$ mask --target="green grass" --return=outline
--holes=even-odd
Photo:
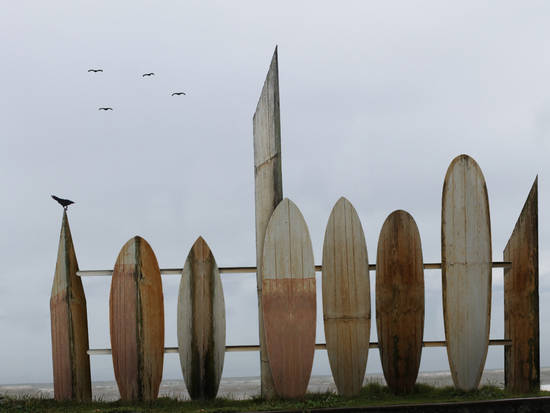
[[[331,392],[307,394],[303,400],[264,400],[260,398],[255,398],[248,400],[237,400],[220,398],[212,401],[184,401],[168,398],[161,398],[151,403],[105,402],[78,403],[70,402],[57,402],[51,399],[43,398],[20,397],[16,398],[5,397],[0,403],[0,412],[52,412],[105,413],[170,412],[225,413],[251,411],[292,409],[305,410],[316,408],[366,406],[396,404],[450,402],[485,400],[531,396],[550,396],[550,392],[544,391],[528,394],[513,394],[495,386],[483,386],[479,390],[471,392],[462,392],[450,387],[435,387],[423,384],[417,384],[413,392],[407,395],[398,396],[391,393],[387,387],[377,383],[370,383],[364,387],[358,397],[350,398],[341,397]]]

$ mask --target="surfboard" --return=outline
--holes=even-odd
[[[128,241],[122,248],[115,264],[112,279],[109,304],[110,308],[110,328],[112,355],[115,376],[121,397],[121,399],[130,401],[153,400],[157,398],[163,370],[164,346],[164,313],[162,285],[159,266],[154,253],[150,246],[143,238],[136,236]]]
[[[315,273],[312,246],[308,229],[302,214],[293,202],[286,198],[278,204],[269,221],[266,231],[263,252],[262,266],[263,277],[262,292],[263,308],[262,313],[264,324],[267,352],[273,378],[275,391],[280,398],[300,398],[305,395],[312,368],[315,345],[316,319],[316,292]]]
[[[66,211],[64,210],[60,237],[57,260],[50,302],[54,388],[54,396],[56,400],[90,401],[92,396],[91,389],[90,362],[87,352],[89,346],[88,341],[88,333],[86,300],[81,279],[76,274],[78,266]]]
[[[452,161],[447,171],[443,187],[442,200],[442,281],[444,320],[447,345],[447,353],[454,383],[457,388],[466,391],[477,389],[483,370],[488,348],[490,324],[491,284],[491,264],[492,258],[490,220],[487,190],[483,175],[477,163],[468,155],[460,155]]]
[[[364,378],[368,355],[370,332],[371,305],[370,300],[370,287],[367,248],[362,226],[354,206],[343,196],[337,202],[331,212],[326,229],[323,247],[322,278],[323,314],[327,353],[333,377],[339,394],[346,396],[353,396],[359,394]]]
[[[222,374],[225,352],[225,308],[222,284],[216,262],[210,249],[202,237],[199,237],[193,245],[184,265],[179,291],[178,304],[178,342],[181,368],[188,391],[192,399],[208,399],[215,398],[218,390]]]
[[[389,388],[396,393],[407,393],[413,390],[419,370],[422,349],[424,320],[424,286],[423,261],[420,235],[413,217],[404,210],[396,210],[389,215],[382,226],[378,242],[376,272],[376,317],[379,347],[384,376]]]

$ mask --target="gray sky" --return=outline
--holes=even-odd
[[[52,380],[49,303],[61,223],[61,209],[50,197],[51,193],[77,201],[68,214],[80,269],[111,269],[124,242],[138,233],[150,242],[162,267],[182,267],[193,241],[201,234],[208,242],[220,266],[255,265],[255,252],[252,118],[275,44],[279,45],[283,180],[283,192],[299,206],[310,228],[316,262],[320,264],[325,226],[334,203],[344,194],[355,206],[364,225],[370,261],[375,262],[378,234],[387,215],[397,208],[410,211],[419,226],[425,262],[440,262],[441,191],[445,171],[456,154],[469,153],[483,169],[489,192],[494,260],[499,260],[535,176],[539,174],[541,365],[549,366],[550,256],[548,214],[550,188],[548,156],[550,151],[549,2],[344,2],[247,2],[177,1],[121,1],[97,1],[5,2],[0,15],[1,41],[0,148],[2,287],[0,291],[0,383],[48,382]],[[228,344],[258,343],[256,286],[253,275],[224,275]],[[85,279],[91,348],[109,347],[108,302],[110,279]],[[444,339],[440,271],[425,271],[426,303],[425,340]],[[166,346],[176,346],[176,304],[179,276],[164,276]],[[224,377],[259,375],[258,353],[227,353]],[[491,338],[503,337],[502,269],[494,271]],[[448,370],[444,349],[424,349],[421,370]],[[114,379],[110,356],[94,356],[91,360],[93,380]],[[165,357],[164,378],[182,378],[177,354]],[[315,353],[313,374],[330,374],[326,352]],[[503,348],[490,348],[486,368],[503,368]],[[370,351],[367,372],[381,371],[378,351]],[[325,341],[319,300],[317,341]],[[104,73],[90,74],[88,68],[103,67]],[[113,106],[113,112],[98,112],[99,106]],[[173,91],[186,91],[188,96],[170,97]],[[374,317],[370,340],[376,340]],[[155,76],[141,78],[144,72],[155,72]]]

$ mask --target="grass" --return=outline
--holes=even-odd
[[[378,383],[370,383],[363,388],[359,396],[352,398],[341,397],[332,392],[318,393],[310,393],[302,400],[264,400],[258,397],[248,400],[237,400],[220,398],[210,401],[183,401],[170,398],[160,398],[152,403],[108,402],[97,401],[88,403],[58,402],[52,399],[31,397],[26,396],[14,398],[6,397],[0,401],[0,412],[40,412],[51,413],[66,412],[89,413],[140,413],[144,412],[223,413],[270,410],[307,410],[315,408],[368,406],[396,404],[450,402],[485,400],[531,396],[550,396],[550,392],[544,391],[528,394],[514,394],[492,385],[484,386],[475,391],[469,392],[458,391],[453,387],[435,387],[424,384],[417,384],[413,392],[407,395],[400,396],[392,394],[388,388]]]

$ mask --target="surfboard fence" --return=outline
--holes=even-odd
[[[86,313],[86,301],[80,277],[112,277],[116,270],[79,270],[70,233],[68,218],[64,212],[62,223],[58,257],[51,300],[52,324],[52,348],[54,364],[54,386],[56,399],[89,400],[91,396],[91,387],[89,355],[112,355],[112,349],[88,349],[88,337]],[[536,183],[531,192],[506,249],[505,260],[489,263],[492,268],[503,268],[505,272],[505,338],[487,340],[487,346],[505,346],[505,368],[506,386],[511,389],[523,388],[525,392],[538,386],[536,374],[539,370],[538,361],[532,357],[534,351],[533,342],[538,339],[538,324],[532,320],[538,321],[538,309],[532,304],[538,288],[536,284],[529,288],[529,283],[533,284],[534,273],[533,250],[525,240],[533,239],[534,227],[526,214],[532,214],[536,191]],[[243,266],[241,267],[218,267],[218,273],[227,276],[246,273],[256,274],[256,266]],[[223,344],[224,352],[260,351],[260,345],[227,345]],[[158,275],[169,276],[177,275],[182,276],[183,272],[183,268],[158,268]],[[421,347],[447,347],[447,340],[425,341],[421,339],[419,343]],[[441,270],[443,263],[422,263],[423,270]],[[162,347],[162,353],[179,353],[179,347]],[[366,350],[382,347],[380,342],[367,342]],[[327,343],[314,343],[314,350],[327,350]],[[377,268],[376,264],[367,264],[367,272],[376,272]],[[314,265],[312,271],[323,272],[323,265]],[[143,399],[143,395],[137,393],[128,397],[130,399]],[[521,236],[522,241],[517,249],[513,249],[513,244]],[[517,285],[512,285],[513,276],[522,277]],[[520,369],[515,365],[531,367],[526,377],[524,369]],[[525,254],[524,258],[511,256],[512,251],[516,254]],[[521,335],[531,334],[525,341]],[[135,342],[125,346],[138,347]],[[156,363],[162,367],[162,358]],[[394,310],[394,306],[387,304],[389,309]],[[413,384],[416,377],[417,371],[413,374]],[[131,273],[137,280],[139,275]],[[534,332],[526,330],[529,326]],[[524,260],[529,258],[527,265]],[[518,268],[518,263],[524,266]],[[523,267],[530,265],[527,270]]]
[[[505,387],[519,393],[540,389],[538,262],[538,179],[534,182],[503,253],[503,261],[493,261],[487,186],[479,165],[468,155],[459,155],[451,162],[444,180],[442,193],[441,262],[424,263],[422,254],[421,235],[412,216],[402,209],[391,213],[382,226],[376,252],[376,265],[369,261],[363,228],[356,210],[346,198],[338,199],[326,224],[321,265],[315,265],[308,227],[298,207],[282,193],[278,65],[276,49],[253,118],[256,228],[256,266],[220,267],[202,236],[194,242],[182,268],[160,268],[152,248],[141,236],[130,239],[122,248],[112,270],[79,270],[67,215],[64,211],[50,303],[54,392],[56,400],[91,400],[90,355],[112,354],[116,382],[123,400],[154,400],[158,394],[165,353],[179,353],[183,377],[192,399],[210,399],[217,394],[226,352],[259,351],[262,396],[302,397],[309,381],[315,350],[327,351],[332,374],[339,394],[350,396],[358,394],[363,383],[370,348],[378,348],[386,381],[395,393],[407,393],[416,383],[423,347],[446,347],[454,385],[463,391],[478,388],[489,345],[504,346]],[[259,345],[225,345],[225,300],[220,275],[255,273],[258,293]],[[86,298],[81,277],[112,276],[109,306],[111,349],[89,349]],[[424,341],[424,270],[441,270],[445,340]],[[164,301],[161,276],[181,276],[178,300],[178,347],[164,347]],[[489,338],[492,269],[504,268],[504,338]],[[326,343],[316,343],[316,272],[322,272],[322,310]],[[370,272],[376,277],[376,300],[375,317],[371,317]],[[375,318],[378,342],[370,342],[371,321]]]

